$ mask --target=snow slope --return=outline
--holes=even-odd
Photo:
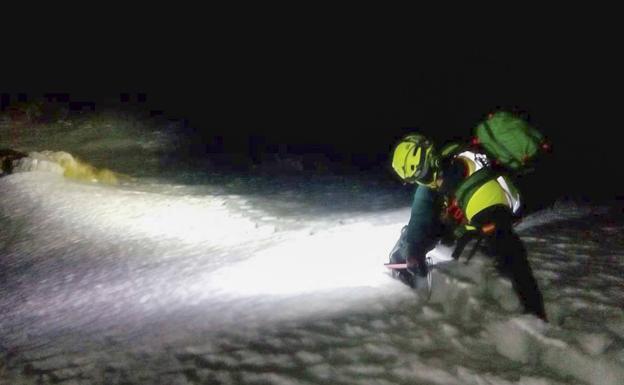
[[[624,384],[624,295],[623,224],[621,210],[564,204],[528,216],[518,228],[543,293],[550,324],[522,315],[509,282],[497,275],[488,257],[478,254],[466,265],[463,260],[441,267],[433,272],[433,292],[430,301],[389,277],[382,265],[410,214],[404,191],[365,178],[332,176],[255,178],[238,176],[201,179],[192,184],[173,183],[165,179],[138,179],[115,186],[69,180],[48,164],[0,178],[0,368],[0,379],[8,384],[408,384]],[[42,143],[32,142],[27,150],[46,150]]]
[[[271,203],[267,196],[204,194],[187,186],[108,186],[70,181],[55,173],[36,171],[16,174],[0,179],[2,234],[1,343],[12,383],[68,379],[80,383],[325,383],[358,383],[521,384],[562,383],[619,384],[624,376],[624,341],[622,241],[622,222],[609,211],[566,206],[530,216],[519,228],[544,295],[551,325],[521,314],[508,281],[498,277],[488,259],[478,255],[466,266],[461,261],[434,271],[433,294],[429,302],[387,276],[382,265],[409,213],[407,208],[366,211],[356,201],[344,212],[313,210],[318,197],[307,197],[295,187],[282,186],[297,200]],[[317,185],[317,193],[341,199],[348,195],[343,183]],[[390,199],[381,192],[361,192],[369,198]]]

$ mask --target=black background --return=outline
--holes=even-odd
[[[496,25],[476,19],[461,25],[455,23],[422,25],[420,19],[364,18],[349,12],[332,15],[331,11],[312,15],[291,10],[295,16],[283,20],[276,12],[274,18],[256,17],[254,9],[227,13],[205,12],[196,17],[174,13],[156,17],[148,11],[136,13],[119,23],[115,18],[94,26],[92,19],[80,19],[70,26],[52,25],[47,33],[39,33],[31,46],[21,43],[6,47],[2,75],[2,92],[35,96],[48,92],[69,92],[73,100],[102,102],[119,99],[119,94],[145,95],[145,109],[163,111],[168,117],[187,119],[187,129],[183,132],[193,144],[188,153],[200,157],[211,151],[250,153],[272,149],[280,145],[289,152],[322,152],[336,160],[375,172],[387,169],[388,155],[397,139],[410,130],[420,130],[439,142],[469,137],[474,126],[489,112],[499,108],[519,110],[550,139],[554,152],[540,169],[524,182],[525,193],[543,197],[572,196],[592,201],[612,200],[622,195],[621,151],[622,69],[617,32],[606,18],[581,21],[558,14],[558,19],[570,21],[565,26],[554,23],[552,18],[537,32],[531,13],[513,20],[501,18]]]

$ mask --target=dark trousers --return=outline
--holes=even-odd
[[[496,258],[496,266],[499,272],[510,279],[514,289],[527,313],[531,313],[546,321],[546,316],[544,308],[542,295],[539,289],[528,261],[525,248],[518,236],[513,230],[503,228],[497,231],[487,239],[489,254]]]
[[[473,218],[473,223],[479,227],[492,222],[495,226],[494,232],[485,238],[488,254],[495,258],[496,266],[499,272],[511,280],[513,288],[524,308],[525,312],[533,314],[542,319],[547,320],[542,296],[528,261],[526,250],[523,243],[513,229],[513,219],[508,207],[498,206],[484,211]]]

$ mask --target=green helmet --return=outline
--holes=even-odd
[[[396,146],[393,153],[392,166],[395,171],[402,180],[407,183],[417,183],[423,185],[433,185],[436,179],[438,164],[438,158],[433,144],[423,136],[418,134],[410,134],[403,138]]]

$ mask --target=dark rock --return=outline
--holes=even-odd
[[[17,151],[10,149],[0,149],[0,175],[7,173],[11,173],[13,169],[13,161],[17,160],[27,156],[27,154]]]

